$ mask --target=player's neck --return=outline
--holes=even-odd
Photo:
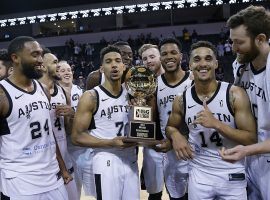
[[[121,91],[121,84],[120,80],[118,81],[112,82],[108,82],[110,81],[105,80],[104,84],[102,84],[103,87],[113,95],[116,96],[118,96]]]
[[[42,74],[44,75],[39,79],[40,82],[46,85],[49,90],[53,89],[54,85],[54,81],[46,74]]]
[[[62,82],[59,82],[60,86],[64,88],[66,88],[70,90],[71,90],[72,86],[72,83],[68,83],[64,82],[60,81]]]
[[[17,70],[14,70],[12,74],[10,75],[8,79],[15,85],[20,88],[28,92],[31,92],[33,88],[33,86],[32,79],[30,79],[20,73],[17,72]]]
[[[185,75],[185,70],[184,72],[181,68],[177,70],[178,71],[167,73],[169,72],[165,72],[165,74],[164,75],[166,80],[168,84],[173,86],[177,84],[183,79]]]
[[[202,101],[206,99],[210,99],[213,96],[217,89],[218,85],[218,81],[214,80],[213,81],[205,83],[204,85],[204,83],[196,84],[196,81],[195,84],[195,90],[197,94],[197,95]]]
[[[270,51],[270,46],[267,44],[260,49],[260,53],[252,62],[252,64],[256,70],[259,70],[265,67],[267,62],[268,55]]]

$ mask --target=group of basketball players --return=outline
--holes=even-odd
[[[157,127],[157,138],[161,143],[152,147],[144,147],[143,171],[141,178],[149,195],[149,200],[161,200],[164,183],[171,200],[232,199],[270,200],[270,188],[268,181],[270,174],[270,139],[270,124],[267,119],[270,114],[270,72],[270,12],[261,6],[251,6],[230,17],[227,22],[234,51],[237,55],[234,65],[235,85],[215,80],[215,70],[218,66],[216,47],[208,41],[199,41],[191,45],[189,65],[190,71],[183,71],[181,67],[182,56],[180,43],[175,39],[169,38],[162,40],[159,45],[145,44],[138,50],[144,64],[157,75],[157,90],[147,103],[152,106]],[[0,53],[0,74],[2,79],[0,83],[0,173],[1,199],[22,200],[79,200],[82,184],[87,195],[95,196],[97,200],[140,200],[140,189],[137,159],[137,143],[125,143],[125,125],[128,121],[129,105],[132,101],[124,86],[125,74],[132,65],[132,50],[128,43],[120,42],[103,48],[100,53],[101,68],[88,76],[85,92],[72,83],[72,69],[66,61],[60,61],[47,49],[43,47],[32,37],[20,36],[10,42],[7,52]]]

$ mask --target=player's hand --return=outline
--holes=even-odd
[[[62,171],[62,177],[64,181],[64,184],[68,184],[69,182],[73,180],[73,178],[69,173],[67,170],[63,170],[65,171]]]
[[[223,147],[219,152],[223,160],[225,160],[229,162],[233,163],[242,159],[247,155],[246,147],[242,145],[239,145],[235,147],[230,149],[226,149]]]
[[[116,137],[112,139],[112,146],[117,148],[121,148],[122,149],[130,147],[138,145],[136,144],[138,143],[126,142],[122,141],[127,137],[120,136],[122,137]]]
[[[74,117],[75,112],[72,108],[71,106],[67,105],[57,105],[55,110],[56,114],[57,117],[62,116],[70,117]]]
[[[170,141],[171,140],[165,139],[161,141],[160,142],[160,143],[154,146],[153,147],[154,150],[158,152],[163,152],[165,153],[172,149],[172,145]]]
[[[194,158],[193,157],[192,152],[192,148],[184,136],[178,133],[176,133],[172,135],[172,145],[176,155],[179,160],[181,159],[185,160]]]
[[[199,124],[203,126],[203,127],[210,128],[214,128],[217,123],[220,123],[218,122],[220,121],[215,118],[210,110],[207,105],[206,100],[205,101],[204,99],[203,104],[204,109],[201,111],[197,113],[196,118],[193,123],[194,124]]]

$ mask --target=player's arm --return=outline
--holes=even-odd
[[[2,127],[4,124],[3,125],[2,120],[4,120],[8,112],[10,104],[9,106],[9,102],[5,92],[4,91],[4,90],[0,84],[0,130],[2,130],[4,129],[4,126],[3,129],[2,128]],[[3,133],[0,132],[0,137]]]
[[[172,111],[169,117],[166,128],[166,134],[167,138],[171,140],[172,145],[178,159],[184,159],[184,160],[193,158],[192,157],[192,149],[184,135],[182,135],[179,131],[179,127],[183,119],[183,113],[184,109],[183,100],[183,96],[176,96],[175,100],[173,101],[172,110]]]
[[[97,70],[89,74],[86,80],[86,90],[90,90],[94,88],[96,86],[100,84],[100,79],[101,79],[100,75],[101,75],[99,70]]]
[[[198,113],[194,122],[208,128],[213,128],[217,130],[221,134],[225,137],[238,143],[243,145],[247,145],[252,144],[257,142],[256,127],[256,123],[251,111],[249,99],[245,91],[241,88],[233,85],[230,89],[229,94],[230,105],[234,113],[235,122],[237,129],[234,128],[220,121],[213,116],[212,113],[207,106],[205,101],[204,104],[204,110]]]
[[[94,113],[96,109],[97,101],[96,92],[92,90],[88,91],[86,91],[81,97],[78,104],[73,123],[72,133],[71,137],[74,145],[87,147],[98,148],[102,147],[103,148],[108,148],[115,147],[124,148],[130,146],[130,144],[127,144],[123,143],[123,137],[117,137],[113,139],[100,139],[93,136],[88,133],[88,129],[91,123],[92,118]]]
[[[254,155],[258,154],[269,153],[270,151],[270,139],[268,139],[263,142],[245,146],[241,145],[239,145],[233,148],[229,149],[222,148],[222,149],[220,152],[220,154],[224,160],[231,162],[234,162],[242,159],[246,156]]]

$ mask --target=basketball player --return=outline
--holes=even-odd
[[[121,84],[121,79],[125,66],[122,61],[120,50],[114,46],[108,46],[101,50],[101,71],[105,76],[105,82],[101,85],[96,87],[92,90],[87,91],[82,95],[78,105],[74,120],[72,135],[72,140],[75,145],[90,147],[94,149],[93,164],[93,171],[95,176],[96,194],[97,200],[110,200],[112,199],[123,200],[127,199],[132,200],[139,200],[139,185],[137,159],[135,148],[131,144],[123,142],[124,128],[127,122],[128,108],[128,96],[126,91]]]
[[[51,97],[50,103],[51,105],[51,109],[50,113],[52,124],[52,128],[58,145],[66,167],[70,175],[74,176],[74,170],[71,158],[67,150],[67,146],[66,133],[68,129],[68,125],[67,125],[69,118],[73,113],[71,108],[68,104],[70,101],[62,87],[56,84],[56,81],[60,80],[56,73],[56,69],[58,64],[58,60],[56,56],[51,53],[48,49],[44,49],[43,64],[42,70],[43,76],[38,80],[42,83],[48,87]],[[66,184],[66,188],[68,193],[69,200],[79,200],[78,192],[77,189],[76,184],[74,180],[73,180]]]
[[[1,80],[7,77],[12,73],[13,69],[11,65],[12,64],[9,57],[8,58],[8,53],[6,49],[1,49],[0,52],[0,80]]]
[[[172,140],[172,144],[178,158],[181,159],[190,159],[190,165],[188,189],[189,200],[214,199],[223,199],[227,200],[236,199],[247,199],[244,159],[234,164],[223,161],[218,151],[222,147],[232,147],[238,144],[248,145],[256,142],[256,125],[250,107],[250,103],[247,95],[242,88],[223,82],[218,82],[215,77],[215,70],[218,66],[217,55],[215,47],[210,42],[200,41],[191,46],[190,60],[189,64],[194,76],[194,85],[186,90],[181,96],[177,96],[174,101],[171,116],[170,114],[166,130],[167,137]],[[184,136],[179,132],[179,124],[184,121],[189,128],[189,134],[188,143]]]
[[[49,109],[50,105],[49,100],[42,85],[36,80],[42,76],[41,67],[43,61],[42,57],[43,53],[42,49],[37,41],[30,37],[22,36],[14,39],[9,43],[8,51],[14,70],[10,77],[0,82],[0,117],[1,121],[0,126],[1,133],[0,144],[1,148],[0,152],[1,162],[0,166],[1,168],[2,199],[8,199],[17,200],[21,199],[28,200],[44,199],[53,200],[67,200],[68,198],[66,190],[63,183],[56,158],[56,151],[55,142],[51,125]]]
[[[84,187],[84,191],[86,195],[91,196],[95,196],[94,183],[94,177],[92,171],[92,148],[87,148],[75,146],[71,143],[70,135],[67,135],[67,143],[68,151],[72,159],[74,168],[74,179],[75,179],[78,191],[78,196],[81,196],[81,190],[82,184]],[[65,61],[60,61],[58,64],[59,68],[58,69],[58,74],[61,79],[58,82],[65,91],[67,95],[71,98],[71,106],[75,113],[78,102],[84,91],[78,86],[73,83],[73,74],[70,65]]]
[[[230,17],[227,23],[230,29],[230,37],[233,43],[233,49],[237,54],[237,58],[234,64],[235,83],[244,88],[248,94],[251,102],[253,113],[257,121],[257,127],[258,141],[263,143],[254,145],[250,147],[237,147],[234,149],[226,152],[226,154],[243,154],[238,158],[243,158],[244,154],[251,155],[258,153],[264,153],[264,154],[247,157],[248,191],[249,199],[253,200],[270,199],[270,185],[266,184],[270,177],[270,167],[269,163],[270,159],[270,149],[265,147],[269,144],[270,134],[270,125],[269,121],[270,105],[270,52],[269,40],[270,32],[270,11],[260,6],[251,6]]]
[[[132,67],[133,58],[133,54],[132,50],[130,46],[127,42],[120,41],[113,44],[113,45],[118,47],[120,49],[123,62],[126,66],[126,69],[123,74],[124,74],[122,78],[122,82],[124,82],[126,73],[127,73],[128,68]],[[98,70],[91,72],[88,76],[86,82],[86,90],[88,90],[92,89],[96,86],[104,83],[105,79],[104,73],[103,75],[100,70],[99,68]]]
[[[152,71],[153,71],[156,76],[158,76],[164,73],[164,70],[161,64],[160,59],[160,53],[158,47],[158,46],[151,44],[143,44],[138,51],[140,56],[141,56],[142,60],[144,66],[148,68]]]

